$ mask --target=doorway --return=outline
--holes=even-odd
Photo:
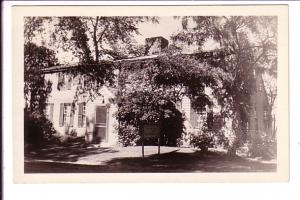
[[[108,142],[107,129],[107,110],[106,106],[96,106],[95,113],[95,132],[94,141],[97,143],[104,142]]]

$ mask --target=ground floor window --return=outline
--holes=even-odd
[[[192,108],[191,107],[190,116],[190,122],[193,127],[193,128],[198,129],[200,129],[202,126],[206,118],[206,112],[205,107],[199,112],[198,112]]]
[[[79,103],[78,106],[78,127],[85,127],[86,125],[86,104],[84,103]]]
[[[59,125],[62,127],[63,126],[73,126],[74,124],[74,116],[75,108],[74,104],[68,103],[61,103],[60,106],[60,121]]]

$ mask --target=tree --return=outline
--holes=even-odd
[[[255,72],[262,71],[276,74],[277,62],[277,17],[246,17],[236,16],[228,17],[224,16],[220,17],[205,17],[195,16],[193,17],[185,17],[181,18],[183,30],[177,34],[173,36],[174,41],[184,42],[190,45],[197,45],[200,51],[207,40],[211,40],[218,45],[221,50],[226,53],[226,56],[213,56],[205,58],[206,61],[216,68],[220,68],[230,74],[233,79],[229,82],[223,82],[221,87],[214,88],[214,94],[219,99],[219,103],[223,106],[223,113],[227,116],[233,119],[233,129],[235,134],[235,138],[229,152],[230,154],[235,155],[236,150],[247,138],[246,131],[251,109],[250,97],[252,93],[255,76]]]
[[[163,86],[156,81],[157,77],[163,68],[164,66],[159,64],[159,61],[153,60],[148,60],[146,61],[139,61],[131,63],[129,62],[120,63],[119,69],[121,69],[118,81],[119,88],[117,98],[118,111],[117,111],[116,115],[121,127],[133,127],[137,131],[141,129],[141,125],[145,123],[161,123],[163,133],[161,137],[166,139],[167,138],[169,142],[163,141],[166,145],[176,145],[176,141],[181,135],[183,128],[183,116],[176,108],[174,103],[180,98],[179,96],[180,90],[172,86],[168,88]],[[121,129],[119,134],[123,140],[125,133],[129,136],[126,129]],[[176,121],[177,127],[168,126],[172,121]],[[134,139],[139,136],[138,131]],[[171,133],[170,128],[173,132]]]
[[[133,35],[139,34],[137,26],[140,23],[150,20],[156,23],[158,22],[157,18],[153,17],[111,17],[98,16],[94,17],[61,17],[57,18],[58,22],[56,26],[57,30],[60,35],[60,39],[65,42],[62,46],[68,50],[71,48],[74,52],[79,53],[82,63],[86,61],[91,62],[99,63],[103,56],[110,56],[114,59],[119,59],[128,57],[134,47],[133,44]],[[114,50],[125,45],[127,49],[118,53]]]
[[[36,111],[40,113],[43,113],[48,95],[51,91],[52,82],[44,80],[44,76],[40,71],[48,67],[56,65],[57,61],[55,57],[54,52],[46,48],[41,46],[39,47],[32,43],[26,43],[24,49],[24,82],[25,108],[32,112]]]
[[[53,17],[49,18],[43,17],[31,17],[25,18],[26,34],[31,41],[37,35],[46,35],[39,39],[50,48],[55,49],[61,49],[66,52],[71,52],[71,57],[78,62],[78,70],[69,71],[69,74],[74,77],[77,76],[84,78],[86,82],[81,82],[74,98],[75,102],[79,94],[85,93],[89,94],[90,100],[100,95],[98,90],[104,85],[113,86],[116,76],[116,70],[113,64],[106,60],[115,60],[137,55],[141,52],[139,47],[134,42],[133,36],[139,34],[138,29],[138,24],[149,20],[156,24],[159,20],[155,17],[115,17],[96,16],[92,17]]]
[[[61,49],[67,52],[71,52],[71,57],[75,58],[78,62],[76,69],[72,68],[67,72],[72,77],[77,77],[82,80],[78,85],[74,99],[75,102],[80,94],[87,94],[90,100],[100,95],[99,90],[103,85],[114,86],[117,70],[112,62],[107,60],[113,60],[130,57],[137,54],[141,55],[141,48],[133,43],[133,36],[138,33],[137,25],[142,22],[150,20],[157,23],[157,18],[153,17],[104,17],[97,16],[93,17],[24,17],[24,24],[25,48],[25,90],[26,109],[29,116],[27,121],[33,122],[37,121],[35,116],[31,116],[37,109],[42,116],[48,94],[51,92],[51,83],[45,81],[42,70],[47,67],[56,65],[57,61],[54,55],[59,53],[57,49]],[[41,123],[28,127],[40,127],[45,123]],[[31,131],[25,127],[29,134]],[[40,122],[46,121],[41,118]],[[40,134],[42,139],[44,134]]]
[[[162,129],[167,138],[174,138],[170,144],[176,145],[176,139],[180,138],[184,128],[183,124],[184,118],[181,112],[177,110],[176,103],[182,101],[183,96],[189,96],[193,105],[200,111],[207,105],[211,104],[209,97],[205,94],[204,89],[207,86],[217,86],[221,79],[225,81],[225,79],[230,78],[225,72],[220,69],[213,69],[208,65],[204,65],[196,60],[188,56],[180,54],[173,55],[174,51],[153,59],[144,60],[126,61],[119,64],[120,73],[118,82],[119,88],[117,103],[119,108],[116,116],[120,122],[134,127],[139,128],[142,123],[155,123],[162,122],[163,126]]]
[[[50,66],[56,65],[57,61],[55,57],[54,52],[45,47],[36,45],[29,42],[25,44],[24,51],[24,94],[25,98],[24,121],[24,137],[25,147],[40,147],[45,143],[43,142],[53,141],[55,132],[53,128],[52,123],[45,117],[44,112],[46,107],[46,103],[48,96],[51,91],[52,84],[50,81],[46,81],[41,71],[42,70]]]

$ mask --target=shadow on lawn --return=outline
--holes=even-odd
[[[73,142],[73,143],[62,145],[53,144],[45,146],[45,147],[38,150],[26,150],[25,148],[25,156],[26,160],[30,161],[37,160],[45,160],[58,161],[71,162],[75,162],[80,158],[86,156],[93,155],[97,155],[103,153],[114,153],[119,152],[111,148],[98,147],[94,147],[90,145],[88,145],[82,142]]]
[[[154,173],[165,172],[163,173],[176,172],[267,172],[276,171],[276,164],[264,163],[256,161],[252,161],[239,157],[231,158],[223,154],[212,152],[205,153],[197,152],[186,153],[175,151],[159,155],[152,155],[144,158],[140,157],[136,157],[114,158],[100,165],[86,165],[46,162],[25,162],[25,172],[28,173],[103,173],[107,172],[120,173],[144,173],[149,172]]]
[[[263,163],[256,161],[251,161],[244,158],[238,157],[233,158],[226,155],[214,152],[209,152],[204,154],[198,151],[191,153],[185,153],[175,151],[160,155],[154,155],[144,158],[116,158],[111,160],[106,163],[109,166],[122,166],[125,171],[132,172],[196,172],[257,172],[272,171],[276,171],[276,164],[270,163]]]

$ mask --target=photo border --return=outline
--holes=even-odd
[[[263,182],[288,181],[289,177],[289,124],[288,112],[289,108],[288,99],[288,30],[288,5],[228,5],[222,6],[218,5],[164,6],[117,6],[55,6],[55,9],[50,9],[54,6],[13,6],[12,11],[12,17],[13,21],[12,25],[13,41],[12,51],[13,59],[12,96],[13,104],[13,151],[14,183],[88,183],[111,182]],[[171,16],[194,15],[209,15],[213,16],[222,15],[239,15],[243,16],[252,15],[278,16],[278,69],[277,86],[278,90],[277,109],[277,133],[286,133],[284,134],[277,134],[277,172],[273,172],[219,173],[91,173],[85,174],[81,173],[55,174],[57,173],[41,174],[24,174],[24,138],[22,133],[24,132],[24,114],[23,110],[24,106],[24,79],[23,54],[24,50],[23,33],[23,16],[64,16],[68,15],[85,16],[90,16],[98,12],[107,16],[125,15],[129,16]]]

